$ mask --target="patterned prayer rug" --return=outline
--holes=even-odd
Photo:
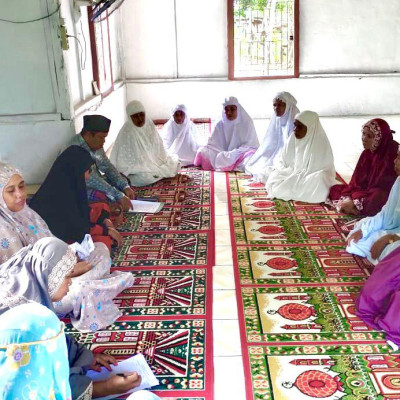
[[[130,213],[125,213],[125,221],[119,226],[118,230],[122,232],[131,232],[142,231],[146,232],[155,231],[167,231],[210,230],[212,221],[211,214],[211,206],[205,206],[197,207],[191,206],[183,207],[165,206],[162,210],[156,214]]]
[[[207,326],[210,322],[203,318],[176,320],[167,320],[125,321],[123,317],[106,329],[92,333],[84,333],[75,331],[68,324],[65,331],[72,334],[77,340],[95,353],[104,353],[114,356],[118,361],[139,353],[143,354],[153,372],[160,381],[160,385],[154,388],[154,392],[160,391],[162,395],[171,392],[175,395],[183,395],[179,392],[190,391],[206,391],[207,381],[212,382],[212,360],[205,360],[211,355],[208,347],[211,345],[206,333],[211,331]]]
[[[234,217],[232,221],[234,228],[235,238],[237,244],[259,244],[263,245],[272,244],[319,244],[323,243],[336,244],[344,244],[345,238],[339,226],[339,221],[346,217],[337,216],[332,214],[313,216],[296,214],[289,216],[272,214],[274,215],[260,217],[254,216]]]
[[[160,233],[148,234],[144,232],[136,232],[123,235],[124,243],[114,254],[113,261],[114,266],[123,269],[122,267],[147,266],[151,267],[158,266],[164,266],[197,265],[201,266],[208,265],[212,265],[214,258],[214,249],[213,236],[212,232],[188,232],[181,233]]]
[[[180,205],[184,206],[197,205],[211,205],[211,186],[198,186],[196,187],[166,187],[148,188],[144,189],[140,188],[135,188],[135,194],[139,197],[157,197],[161,203],[162,201],[167,205],[173,205],[177,206]]]
[[[206,284],[211,286],[210,278],[207,283],[208,271],[206,268],[182,269],[171,269],[132,270],[132,274],[135,278],[133,286],[123,291],[114,301],[126,317],[138,315],[154,317],[156,315],[206,315]]]
[[[212,171],[204,171],[193,167],[193,169],[185,169],[183,170],[173,178],[165,178],[151,185],[145,187],[141,187],[140,190],[144,189],[155,188],[163,188],[172,186],[175,187],[179,187],[184,186],[188,187],[197,186],[205,186],[211,184],[212,175]]]
[[[367,260],[347,253],[342,246],[314,246],[310,247],[290,246],[267,246],[261,247],[238,247],[236,253],[240,284],[279,285],[298,283],[329,283],[362,282],[368,277],[373,267]]]
[[[212,305],[212,267],[215,263],[214,236],[214,193],[212,172],[186,168],[176,178],[166,179],[150,187],[137,189],[136,195],[156,196],[167,204],[158,214],[127,214],[121,229],[123,237],[123,245],[112,253],[113,270],[130,271],[134,277],[134,284],[118,295],[114,301],[122,312],[122,316],[113,324],[106,329],[92,333],[78,332],[68,323],[67,330],[94,352],[110,354],[121,360],[138,353],[142,353],[160,382],[159,386],[151,389],[164,400],[213,400]]]
[[[368,261],[345,252],[345,238],[357,220],[338,213],[327,205],[268,199],[264,185],[252,181],[246,174],[230,173],[227,177],[228,201],[231,226],[231,235],[242,350],[245,372],[247,400],[297,400],[316,399],[375,400],[400,399],[400,356],[392,351],[385,341],[385,333],[371,330],[355,313],[357,295],[374,267]]]

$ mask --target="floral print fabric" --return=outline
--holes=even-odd
[[[0,316],[0,398],[6,400],[16,399],[23,400],[39,399],[60,400],[71,400],[71,393],[69,382],[69,366],[66,341],[63,324],[52,311],[37,303],[30,303],[15,307]]]

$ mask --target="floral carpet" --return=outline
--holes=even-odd
[[[236,288],[243,358],[245,373],[247,399],[302,400],[318,399],[369,400],[400,399],[400,355],[393,352],[386,343],[384,333],[372,330],[355,315],[355,301],[360,289],[372,270],[372,264],[361,258],[345,252],[345,238],[355,221],[324,205],[268,199],[264,185],[251,180],[249,176],[238,173],[231,173],[227,175],[228,198]]]

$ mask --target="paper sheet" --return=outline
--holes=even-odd
[[[138,391],[142,389],[146,389],[159,384],[158,380],[153,373],[147,363],[143,355],[140,353],[127,359],[122,361],[116,366],[111,365],[111,371],[109,371],[103,366],[101,372],[97,372],[92,370],[89,370],[86,375],[91,378],[94,382],[99,381],[105,380],[114,375],[119,374],[136,372],[140,375],[142,379],[141,384],[137,387],[125,393],[130,393]],[[121,393],[117,395],[113,395],[100,398],[104,400],[109,399],[113,399],[119,395],[125,394]]]
[[[163,207],[165,203],[159,202],[142,201],[136,200],[131,200],[132,206],[133,206],[133,210],[129,210],[129,212],[144,213],[156,213],[160,211]]]

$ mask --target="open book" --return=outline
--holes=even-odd
[[[133,206],[133,210],[129,210],[129,212],[142,213],[156,213],[160,211],[163,208],[164,204],[163,202],[139,201],[141,200],[131,200],[132,206]]]
[[[94,381],[94,382],[106,380],[113,375],[120,374],[136,372],[140,375],[142,379],[141,384],[137,387],[127,392],[130,393],[149,388],[159,384],[158,380],[153,373],[147,363],[143,355],[140,353],[120,362],[117,366],[111,365],[111,371],[109,371],[104,367],[102,367],[100,372],[89,370],[86,375]],[[118,396],[125,393],[120,393],[122,394],[108,396],[99,398],[103,400],[110,399],[114,399]]]

